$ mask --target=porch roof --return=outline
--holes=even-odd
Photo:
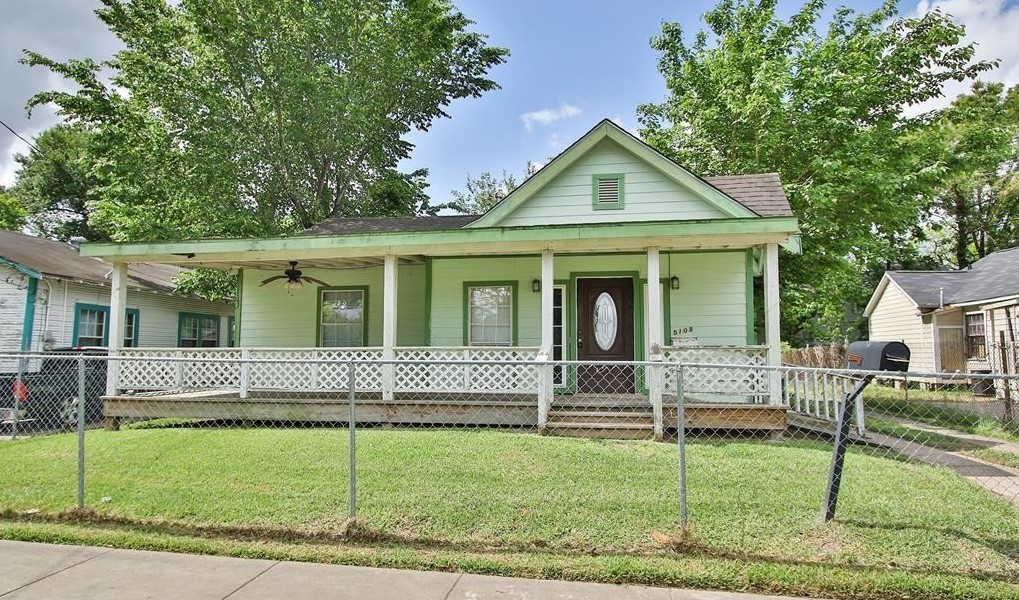
[[[799,231],[795,217],[765,217],[679,221],[581,224],[504,228],[462,228],[421,231],[386,231],[305,235],[286,238],[251,239],[209,239],[189,241],[150,243],[88,243],[81,246],[81,255],[102,258],[111,262],[148,262],[223,269],[243,268],[279,268],[291,260],[301,260],[303,266],[364,266],[386,255],[398,255],[410,262],[419,262],[423,256],[442,256],[540,253],[545,250],[562,253],[641,251],[649,247],[671,250],[746,248],[773,243],[784,244]]]

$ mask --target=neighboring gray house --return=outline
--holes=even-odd
[[[976,262],[970,269],[951,271],[889,271],[885,273],[867,306],[864,315],[869,318],[870,339],[901,341],[912,349],[911,371],[977,372],[990,370],[989,352],[1003,332],[1007,343],[1014,344],[1019,333],[1019,247],[993,253]]]
[[[10,231],[0,231],[0,352],[39,351],[54,347],[79,346],[107,346],[108,341],[111,265],[99,259],[80,256],[76,249],[63,243]],[[229,346],[234,310],[230,304],[174,294],[174,279],[183,269],[172,265],[132,264],[128,274],[125,346],[171,347],[184,346]],[[0,372],[17,368],[14,361],[0,359]]]

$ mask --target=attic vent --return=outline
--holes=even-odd
[[[624,176],[621,174],[612,174],[608,175],[594,175],[594,190],[593,207],[596,209],[619,209],[623,208],[624,198]]]

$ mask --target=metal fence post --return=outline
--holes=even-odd
[[[86,374],[84,355],[79,355],[78,360],[78,370],[77,426],[78,463],[77,468],[77,509],[83,509],[85,505],[85,420],[86,386],[85,382]]]
[[[678,464],[678,489],[681,527],[685,530],[688,525],[688,516],[686,474],[686,436],[685,432],[686,424],[685,415],[684,380],[683,367],[680,363],[677,368],[677,383],[676,387],[677,409],[677,442]]]
[[[349,514],[349,518],[352,519],[356,518],[356,437],[355,414],[355,363],[351,360],[348,364],[348,422],[349,442],[348,500]]]
[[[13,407],[11,440],[16,440],[18,435],[19,423],[19,415],[20,405],[23,400],[22,397],[25,393],[24,375],[25,359],[19,357],[18,364],[18,371],[17,378],[13,384],[12,395],[12,405]]]

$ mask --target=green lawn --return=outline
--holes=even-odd
[[[1019,432],[1005,428],[1000,421],[994,417],[975,414],[972,410],[967,410],[967,405],[993,401],[993,398],[978,398],[966,391],[944,390],[900,389],[879,385],[870,385],[865,392],[865,405],[868,412],[875,410],[882,411],[892,415],[973,434],[1019,443]]]
[[[347,515],[347,431],[324,429],[225,429],[175,428],[87,433],[87,514],[65,513],[75,502],[75,436],[61,435],[0,443],[0,508],[7,512],[0,524],[0,536],[230,554],[643,583],[713,587],[858,598],[928,598],[1019,597],[1019,509],[942,469],[873,457],[854,450],[849,454],[837,521],[823,526],[817,519],[831,450],[823,444],[759,441],[691,442],[687,457],[692,530],[676,548],[662,549],[651,533],[677,534],[676,449],[672,444],[581,440],[486,430],[361,430],[358,435],[358,535],[348,539],[336,534]]]

